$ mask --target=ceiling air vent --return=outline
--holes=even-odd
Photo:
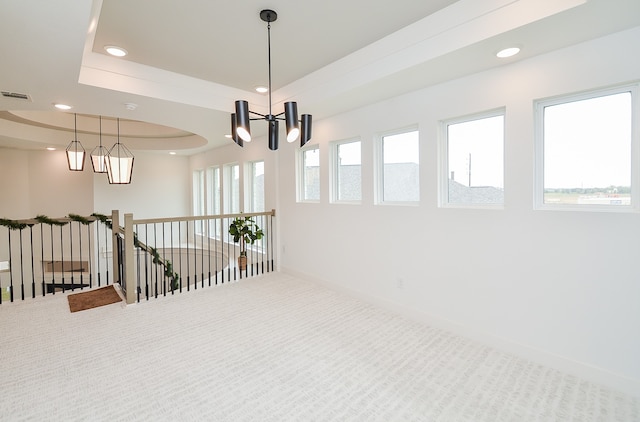
[[[20,93],[4,91],[1,91],[2,96],[5,97],[10,98],[23,100],[32,101],[29,95]]]

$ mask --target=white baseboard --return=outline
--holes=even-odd
[[[280,271],[305,280],[317,283],[363,301],[395,312],[409,319],[436,327],[521,357],[545,366],[550,367],[586,380],[632,396],[640,398],[640,381],[605,369],[507,339],[474,329],[456,322],[438,317],[415,309],[409,308],[398,303],[360,291],[354,290],[339,284],[288,268],[282,268]]]

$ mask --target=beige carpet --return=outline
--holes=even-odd
[[[0,367],[0,420],[21,421],[277,421],[385,421],[469,422],[640,421],[640,400],[429,326],[423,325],[309,282],[283,274],[273,273],[232,283],[127,306],[102,306],[87,312],[69,313],[65,294],[0,306]]]
[[[80,293],[72,294],[68,294],[68,299],[70,312],[76,312],[116,303],[120,302],[123,300],[118,293],[113,285],[112,285]]]

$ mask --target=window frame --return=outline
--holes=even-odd
[[[266,210],[265,195],[265,191],[264,178],[266,174],[265,165],[265,160],[259,160],[251,161],[247,163],[247,170],[245,174],[249,175],[248,176],[247,181],[245,202],[248,206],[248,212],[263,212]],[[263,209],[256,209],[255,199],[256,187],[256,182],[255,167],[257,163],[262,163],[263,171],[263,178],[262,195]]]
[[[206,204],[205,195],[205,171],[201,169],[197,169],[192,171],[192,208],[191,212],[192,216],[203,216],[206,212],[205,208]]]
[[[340,204],[362,204],[362,142],[359,137],[344,140],[336,141],[330,143],[330,150],[331,158],[330,162],[331,168],[331,192],[330,190],[331,203]],[[360,182],[359,187],[360,199],[357,200],[353,199],[340,199],[340,181],[339,168],[340,170],[339,157],[340,147],[344,145],[352,144],[357,143],[360,145]]]
[[[298,174],[296,178],[297,184],[297,202],[302,203],[320,203],[321,195],[320,188],[321,190],[321,178],[320,149],[320,145],[314,143],[313,145],[307,146],[298,150],[298,154],[296,154],[296,166]],[[317,150],[318,152],[319,190],[317,199],[309,199],[305,197],[305,153],[312,150]]]
[[[439,168],[438,174],[439,178],[438,201],[439,207],[444,208],[452,208],[475,209],[503,210],[506,197],[504,198],[502,203],[489,203],[485,204],[473,203],[450,203],[449,198],[449,133],[448,129],[450,125],[476,121],[484,119],[502,116],[503,120],[502,156],[503,178],[503,185],[505,184],[505,162],[506,152],[505,148],[506,142],[506,108],[502,107],[481,112],[440,121],[439,126],[438,146]],[[505,191],[503,186],[503,192]]]
[[[536,100],[534,104],[534,141],[535,145],[534,196],[534,209],[540,210],[627,213],[640,211],[640,172],[637,168],[640,164],[639,146],[640,126],[640,83],[636,83],[626,84],[562,95]],[[631,95],[631,124],[630,157],[631,162],[630,187],[631,196],[630,205],[586,204],[553,204],[544,202],[544,167],[545,163],[544,148],[544,111],[546,107],[599,98],[629,92]]]
[[[222,192],[223,200],[222,205],[223,213],[230,214],[240,213],[242,209],[240,186],[242,181],[241,168],[239,163],[235,162],[223,165],[222,184]],[[233,191],[234,191],[232,184],[234,180],[231,173],[234,168],[237,168],[238,174],[238,183],[234,185],[237,189],[236,197],[238,201],[237,205],[238,209],[236,210],[232,208]]]
[[[211,166],[206,169],[206,209],[207,215],[218,215],[222,214],[222,171],[221,166],[217,165],[215,166]],[[217,223],[216,218],[208,221],[208,234],[214,238],[221,238],[221,228]]]
[[[217,164],[216,166],[211,166],[206,169],[206,209],[207,215],[217,215],[222,213],[222,191],[221,168]]]
[[[418,124],[389,131],[379,133],[376,138],[374,154],[375,165],[374,166],[375,182],[374,199],[376,205],[409,206],[419,206],[422,200],[421,189],[421,176],[422,170],[420,157],[421,143],[420,141],[421,135]],[[392,136],[399,135],[416,131],[418,138],[418,177],[417,181],[418,185],[418,199],[414,201],[398,201],[384,200],[384,138]]]

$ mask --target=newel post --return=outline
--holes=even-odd
[[[111,216],[112,244],[112,273],[114,278],[114,282],[118,282],[122,285],[122,280],[120,280],[118,248],[118,241],[117,237],[119,232],[120,227],[120,223],[119,210],[112,210]]]
[[[125,242],[124,253],[124,274],[126,289],[126,300],[127,304],[135,303],[137,295],[137,283],[135,278],[134,253],[135,252],[133,222],[133,214],[129,213],[124,215],[124,238]]]

